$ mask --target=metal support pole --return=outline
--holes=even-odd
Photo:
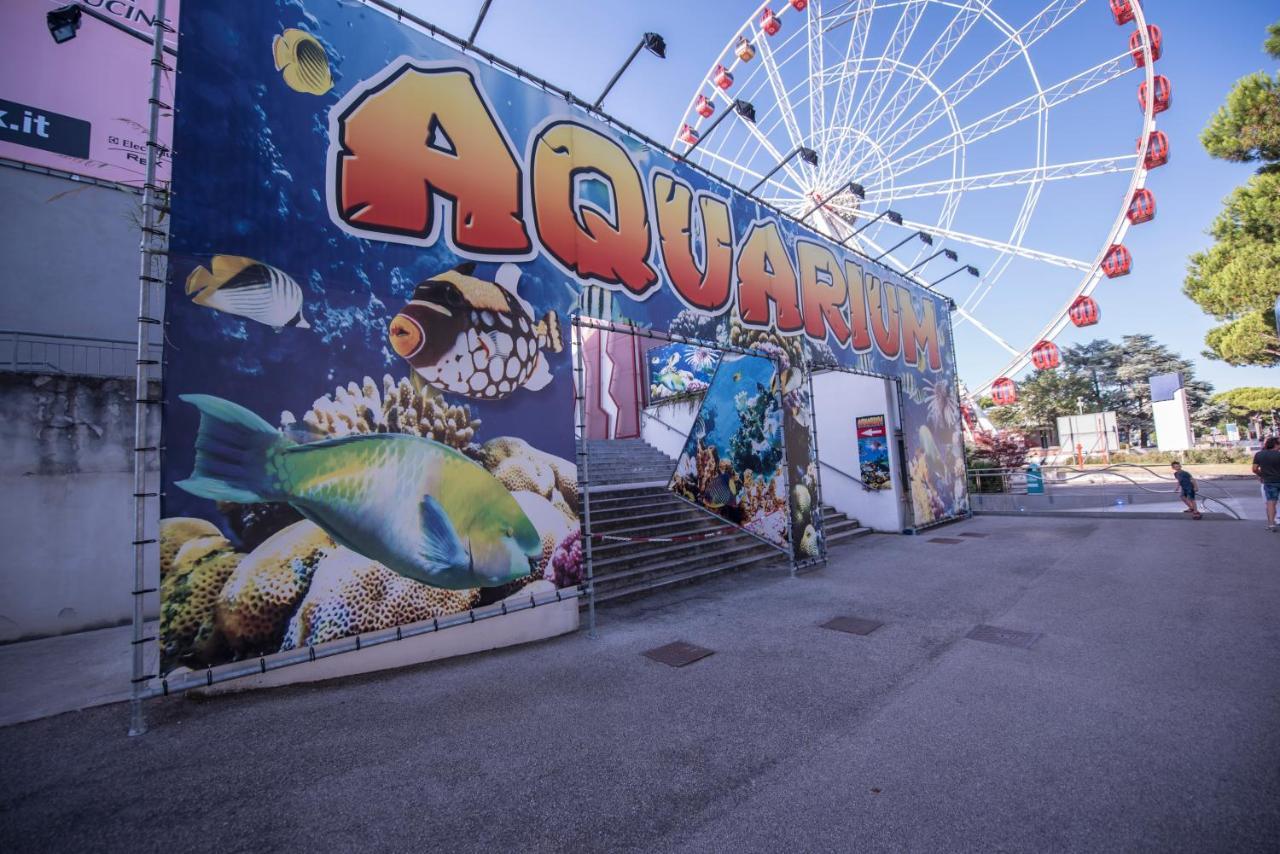
[[[610,80],[603,91],[593,104],[591,109],[599,109],[600,105],[623,74],[638,55],[640,51],[645,45],[645,40],[642,36],[642,38],[627,59]]]
[[[165,0],[156,0],[153,30],[152,73],[150,91],[146,165],[142,204],[142,224],[136,341],[134,439],[134,566],[132,632],[132,691],[129,734],[134,736],[146,733],[146,723],[142,707],[147,682],[153,677],[146,673],[144,622],[145,618],[147,532],[147,474],[150,452],[158,448],[148,447],[148,421],[150,408],[154,403],[150,397],[150,368],[155,361],[150,354],[150,327],[159,323],[151,314],[151,287],[162,282],[156,258],[165,251],[157,239],[156,216],[156,173],[161,150],[158,135],[161,103],[159,99],[162,75],[164,69]]]
[[[769,358],[773,362],[776,374],[777,400],[780,412],[783,416],[781,423],[782,433],[781,451],[782,455],[782,472],[790,472],[787,444],[788,437],[786,430],[786,405],[784,395],[783,379],[785,372],[783,363],[780,357],[766,356],[762,353],[754,353],[759,357]],[[799,544],[794,541],[793,536],[788,536],[787,545],[790,577],[795,578],[798,574],[796,552]],[[790,497],[788,494],[788,518],[791,514],[789,505]],[[790,527],[790,517],[787,521],[788,530]]]
[[[472,30],[467,40],[467,44],[470,45],[474,43],[477,37],[478,33],[490,7],[492,0],[484,0]]]
[[[822,493],[820,452],[817,433],[816,400],[812,379],[812,367],[807,358],[803,358],[802,368],[809,393],[809,404],[811,451],[811,457],[814,464],[815,474],[815,483],[817,494],[814,499],[814,517],[817,523],[816,527],[821,536],[822,550],[821,561],[826,561],[828,552],[822,508]]]
[[[577,464],[583,537],[584,579],[586,583],[588,615],[588,638],[596,638],[595,590],[594,585],[591,520],[589,491],[590,487],[589,457],[587,433],[585,371],[581,331],[582,327],[579,314],[575,314],[572,319],[575,360],[575,396],[577,407]]]

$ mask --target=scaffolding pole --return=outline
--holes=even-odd
[[[165,0],[156,0],[153,25],[146,168],[141,211],[140,265],[136,341],[133,484],[134,515],[133,558],[132,668],[129,736],[137,736],[146,733],[146,722],[142,706],[148,683],[156,674],[146,674],[145,643],[156,640],[145,636],[145,598],[154,589],[147,589],[147,546],[157,541],[147,537],[148,498],[159,498],[159,488],[152,492],[147,491],[148,463],[159,449],[159,440],[149,446],[148,428],[151,407],[160,404],[159,400],[151,398],[151,367],[160,367],[160,360],[151,357],[150,328],[163,322],[152,316],[151,288],[163,284],[159,262],[164,253],[163,234],[157,227],[157,166],[163,147],[158,140],[161,103],[159,99],[163,72],[171,69],[164,64]]]

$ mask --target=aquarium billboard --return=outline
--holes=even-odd
[[[63,0],[5,0],[0,17],[0,157],[140,188],[145,179],[153,47],[148,43],[153,33],[156,0],[88,0],[83,5],[114,22],[115,26],[84,13],[75,37],[59,44],[51,36],[45,15],[68,4]],[[159,181],[169,180],[169,147],[174,89],[172,72],[161,70],[159,140],[163,147],[157,166]],[[179,0],[167,0],[164,16],[170,25],[178,18]],[[172,33],[166,43],[175,46]]]
[[[572,101],[365,5],[333,0],[186,3],[180,22],[165,350],[161,632],[164,668],[204,666],[467,610],[505,597],[577,584],[582,574],[570,326],[584,288],[610,293],[600,319],[729,350],[758,352],[776,373],[792,513],[785,537],[799,554],[822,555],[807,365],[821,362],[899,378],[916,526],[964,512],[966,499],[947,303],[795,223],[646,141],[606,123]]]

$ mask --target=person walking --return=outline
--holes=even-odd
[[[1263,448],[1254,455],[1252,463],[1252,471],[1261,481],[1266,513],[1267,530],[1274,533],[1276,529],[1276,521],[1277,503],[1280,499],[1280,439],[1273,436],[1265,440]]]
[[[1174,461],[1171,466],[1180,489],[1181,499],[1188,508],[1185,512],[1192,514],[1192,518],[1197,520],[1201,519],[1202,515],[1197,508],[1196,497],[1195,481],[1191,474],[1182,469],[1181,463]]]

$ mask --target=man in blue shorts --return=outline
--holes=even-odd
[[[1185,512],[1191,513],[1193,519],[1201,519],[1202,515],[1197,508],[1196,499],[1195,481],[1189,472],[1183,471],[1181,464],[1175,461],[1171,465],[1180,490],[1181,499],[1188,508]]]
[[[1255,454],[1252,464],[1252,471],[1261,481],[1266,510],[1267,528],[1271,533],[1276,531],[1276,520],[1277,502],[1280,498],[1280,440],[1273,436],[1264,441],[1263,449]]]

